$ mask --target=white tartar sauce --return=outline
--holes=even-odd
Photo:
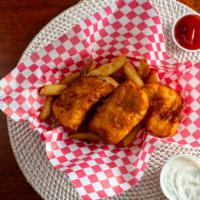
[[[177,157],[168,163],[167,163],[163,170],[161,177],[161,186],[163,190],[163,191],[170,200],[200,200],[200,166],[199,162],[192,158],[188,157]]]

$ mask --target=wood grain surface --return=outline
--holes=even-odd
[[[64,10],[77,3],[78,3],[78,0],[9,0],[0,0],[0,79],[4,77],[9,71],[15,67],[21,55],[26,47],[35,35],[40,30],[53,18],[57,15]],[[41,199],[26,181],[23,175],[19,169],[16,162],[11,149],[8,135],[7,130],[7,126],[6,117],[0,111],[0,200],[41,200]]]
[[[37,32],[50,20],[62,11],[77,3],[79,0],[63,0],[61,1],[55,0],[0,0],[0,79],[4,77],[7,73],[15,67],[21,55],[26,47]],[[0,112],[0,200],[39,200],[41,199],[36,193],[29,185],[26,181],[18,167],[13,155],[12,150],[10,146],[7,128],[6,118],[3,113]],[[192,7],[197,9],[197,11],[200,11],[200,0],[181,0],[185,3]]]

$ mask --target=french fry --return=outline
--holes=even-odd
[[[40,115],[39,117],[41,121],[43,121],[48,118],[51,114],[52,108],[51,109],[53,101],[53,97],[52,96],[48,96],[45,101],[44,105],[41,110]]]
[[[104,77],[99,77],[104,80],[105,80],[116,88],[117,86],[118,88],[119,84],[117,81],[112,78],[108,76]]]
[[[60,84],[67,84],[72,81],[78,78],[79,76],[80,78],[81,73],[79,72],[74,72],[76,73],[72,73],[65,76],[60,82]]]
[[[124,138],[121,142],[121,144],[125,147],[129,146],[133,141],[136,137],[137,133],[139,132],[141,128],[141,124],[139,124]]]
[[[93,133],[89,132],[83,133],[85,132],[82,132],[78,133],[74,133],[69,136],[69,138],[74,139],[83,140],[94,141],[98,142],[103,141],[103,138]]]
[[[64,88],[65,90],[67,86],[63,84],[49,84],[51,85],[47,85],[42,88],[40,92],[40,95],[46,96],[53,95],[53,96],[60,95],[64,90]]]
[[[142,59],[140,62],[139,68],[138,69],[138,73],[139,75],[143,80],[147,78],[149,74],[150,70],[149,65],[146,60],[147,59]]]
[[[126,61],[126,55],[121,55],[119,56],[114,59],[109,63],[104,64],[99,67],[95,69],[94,69],[88,73],[88,76],[108,76],[112,74],[118,70],[122,67],[123,67]]]
[[[149,74],[148,78],[147,78],[145,83],[158,83],[158,78],[156,72],[153,70],[151,70]]]
[[[134,67],[131,63],[126,63],[124,67],[124,72],[128,79],[133,81],[136,85],[136,86],[141,87],[145,84],[143,82],[142,80],[138,74]]]

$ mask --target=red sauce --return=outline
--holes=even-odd
[[[175,38],[179,45],[187,49],[191,50],[195,50],[200,49],[200,16],[191,14],[192,15],[187,15],[179,19],[174,29],[174,34]]]

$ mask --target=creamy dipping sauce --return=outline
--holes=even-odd
[[[169,161],[164,167],[161,173],[161,186],[164,193],[170,200],[200,200],[200,165],[198,161],[192,158],[186,156],[180,157],[179,156]]]

